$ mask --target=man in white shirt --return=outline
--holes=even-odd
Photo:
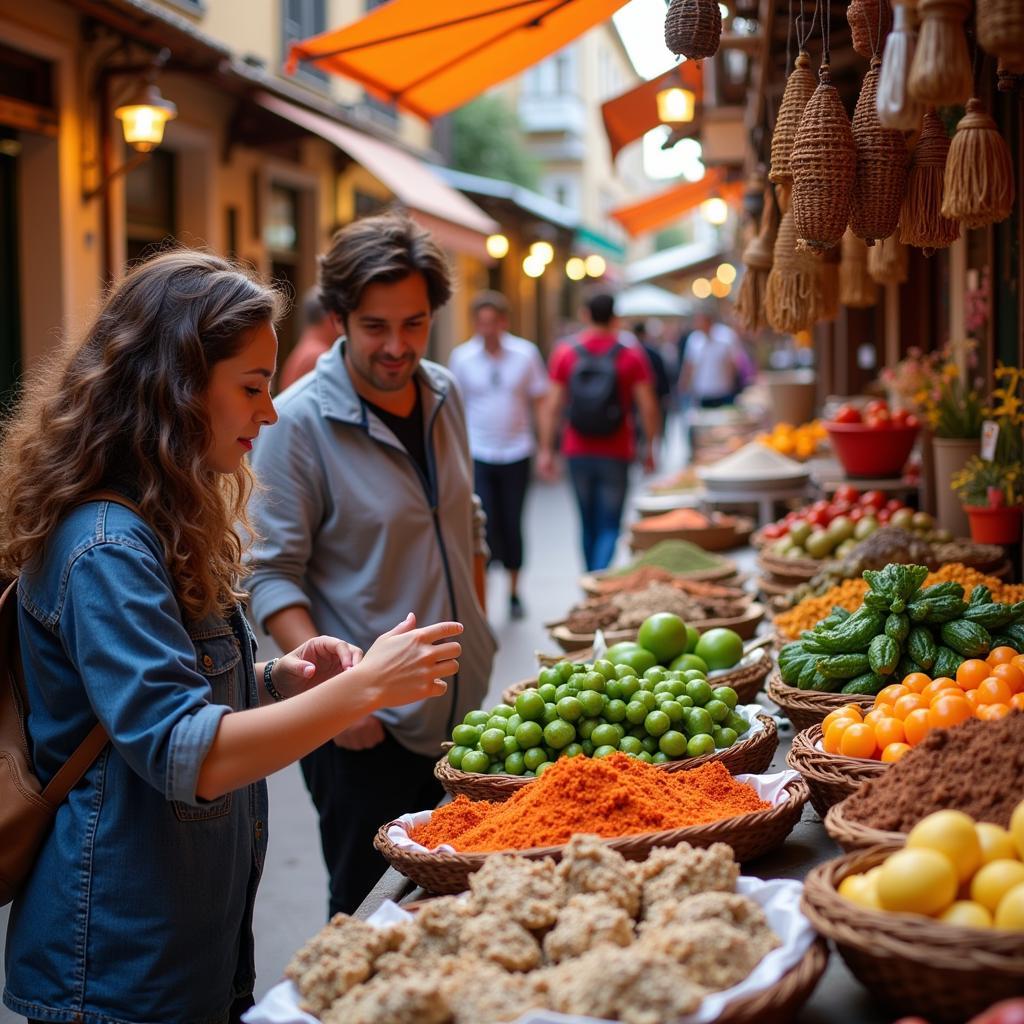
[[[453,350],[448,364],[464,398],[471,451],[474,461],[475,487],[487,516],[487,539],[494,562],[500,562],[509,574],[509,606],[511,618],[522,618],[524,611],[518,592],[518,580],[523,561],[522,512],[531,473],[531,461],[536,449],[534,419],[539,403],[550,387],[542,357],[534,343],[508,333],[508,303],[499,292],[488,291],[480,293],[471,304],[476,334]]]
[[[687,338],[684,360],[678,388],[682,394],[692,394],[695,403],[704,409],[731,404],[739,390],[743,363],[743,355],[738,337],[734,331],[724,323],[714,322],[707,313],[699,313],[695,318],[695,328]]]

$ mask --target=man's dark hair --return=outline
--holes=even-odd
[[[324,307],[337,315],[345,323],[350,313],[359,306],[362,295],[367,286],[377,283],[396,283],[415,273],[421,274],[425,280],[432,313],[443,306],[451,296],[451,272],[445,255],[429,233],[403,214],[389,213],[357,220],[334,234],[329,250],[319,257],[319,294]]]
[[[302,327],[316,326],[326,318],[327,312],[322,302],[317,287],[309,288],[303,298],[302,305]]]
[[[507,316],[509,311],[509,305],[507,299],[502,293],[492,290],[486,290],[477,294],[471,302],[471,312],[474,317],[482,310],[490,308],[500,315]]]
[[[614,299],[612,295],[605,293],[600,293],[594,295],[587,300],[585,304],[591,320],[596,326],[608,326],[614,317]]]

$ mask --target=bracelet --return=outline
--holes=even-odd
[[[279,659],[275,658],[266,662],[263,675],[264,684],[267,691],[274,700],[279,702],[285,699],[284,695],[275,687],[272,678],[272,672]]]

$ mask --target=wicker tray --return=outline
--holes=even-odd
[[[729,748],[697,757],[672,761],[656,766],[661,770],[675,772],[693,769],[714,760],[722,761],[732,774],[761,774],[769,767],[778,745],[777,725],[769,714],[759,714],[763,729],[750,737],[739,741]],[[495,775],[465,772],[450,765],[446,756],[438,760],[433,773],[450,795],[463,794],[475,800],[503,801],[534,780],[532,778],[502,774]]]
[[[696,847],[707,847],[719,841],[730,845],[738,862],[753,860],[782,844],[800,818],[810,793],[801,778],[787,784],[787,801],[775,807],[706,824],[671,830],[638,834],[603,841],[629,860],[644,860],[654,847],[673,846],[685,841]],[[467,888],[469,876],[481,867],[489,853],[420,853],[399,848],[386,835],[393,822],[388,822],[379,829],[374,839],[374,846],[394,868],[427,891],[438,893],[457,893]],[[550,857],[559,861],[565,846],[555,846],[524,850],[509,851],[531,859]]]
[[[748,576],[741,574],[735,574],[730,578],[712,581],[696,580],[686,576],[680,576],[674,577],[681,581],[688,581],[696,583],[709,583],[723,588],[731,592],[720,596],[729,596],[736,600],[749,599],[751,594],[743,588]],[[605,591],[598,585],[606,574],[590,574],[580,578],[580,585],[586,595],[592,597],[610,597],[619,590]]]
[[[738,567],[728,559],[722,559],[725,563],[721,568],[673,574],[679,578],[699,582],[722,582],[727,581],[739,574]],[[596,581],[600,581],[608,576],[608,571],[599,571],[582,575],[579,582],[582,589],[589,594],[588,586],[593,588]]]
[[[813,690],[802,690],[785,684],[777,672],[771,675],[766,690],[767,695],[789,719],[797,731],[802,731],[822,722],[829,713],[851,703],[855,703],[867,708],[871,706],[874,700],[872,696],[822,692]]]
[[[835,890],[845,876],[865,871],[881,862],[890,851],[884,848],[871,848],[820,864],[808,874],[801,903],[803,911],[822,934],[833,940],[851,972],[882,1002],[894,1012],[921,1015],[936,1023],[964,1021],[997,1001],[1020,995],[1024,988],[1024,953],[1020,933],[965,928],[942,924],[928,917],[906,914],[888,914],[856,905],[840,897]]]
[[[705,528],[686,528],[674,530],[662,530],[644,529],[642,519],[632,525],[630,532],[630,548],[635,552],[646,550],[662,540],[673,539],[689,541],[705,550],[714,552],[734,549],[746,544],[754,527],[754,521],[746,517],[737,517],[734,525],[723,525],[713,524]]]
[[[820,816],[824,817],[831,806],[843,800],[864,782],[882,775],[888,767],[887,763],[869,759],[854,758],[830,753],[817,749],[816,744],[822,741],[822,729],[820,724],[816,724],[794,736],[791,748],[786,757],[787,764],[802,774],[810,789],[810,801]]]
[[[788,598],[796,588],[804,582],[795,580],[781,581],[777,578],[769,575],[762,575],[756,579],[757,590],[768,599],[782,598]]]
[[[848,852],[852,852],[874,847],[884,848],[892,850],[905,846],[906,833],[885,831],[858,822],[844,811],[845,799],[833,805],[823,817],[826,830],[832,839]]]
[[[784,558],[776,556],[763,550],[757,555],[756,563],[763,572],[781,580],[794,580],[798,583],[809,580],[822,571],[825,562],[808,558]]]

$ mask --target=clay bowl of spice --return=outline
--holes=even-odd
[[[559,760],[538,779],[503,802],[472,801],[463,795],[437,809],[411,832],[397,821],[380,827],[373,844],[395,869],[429,892],[454,894],[467,888],[469,876],[493,853],[516,852],[531,859],[550,857],[558,861],[573,833],[597,833],[604,843],[630,860],[644,860],[654,847],[686,844],[705,848],[721,842],[731,846],[737,861],[753,860],[782,844],[799,819],[810,793],[802,779],[788,781],[774,804],[761,799],[752,786],[731,776],[723,764],[714,761],[690,771],[666,772],[620,753],[600,759],[578,757]],[[390,834],[396,828],[427,849],[411,849],[398,844]],[[454,853],[433,849],[444,843],[454,847]]]

